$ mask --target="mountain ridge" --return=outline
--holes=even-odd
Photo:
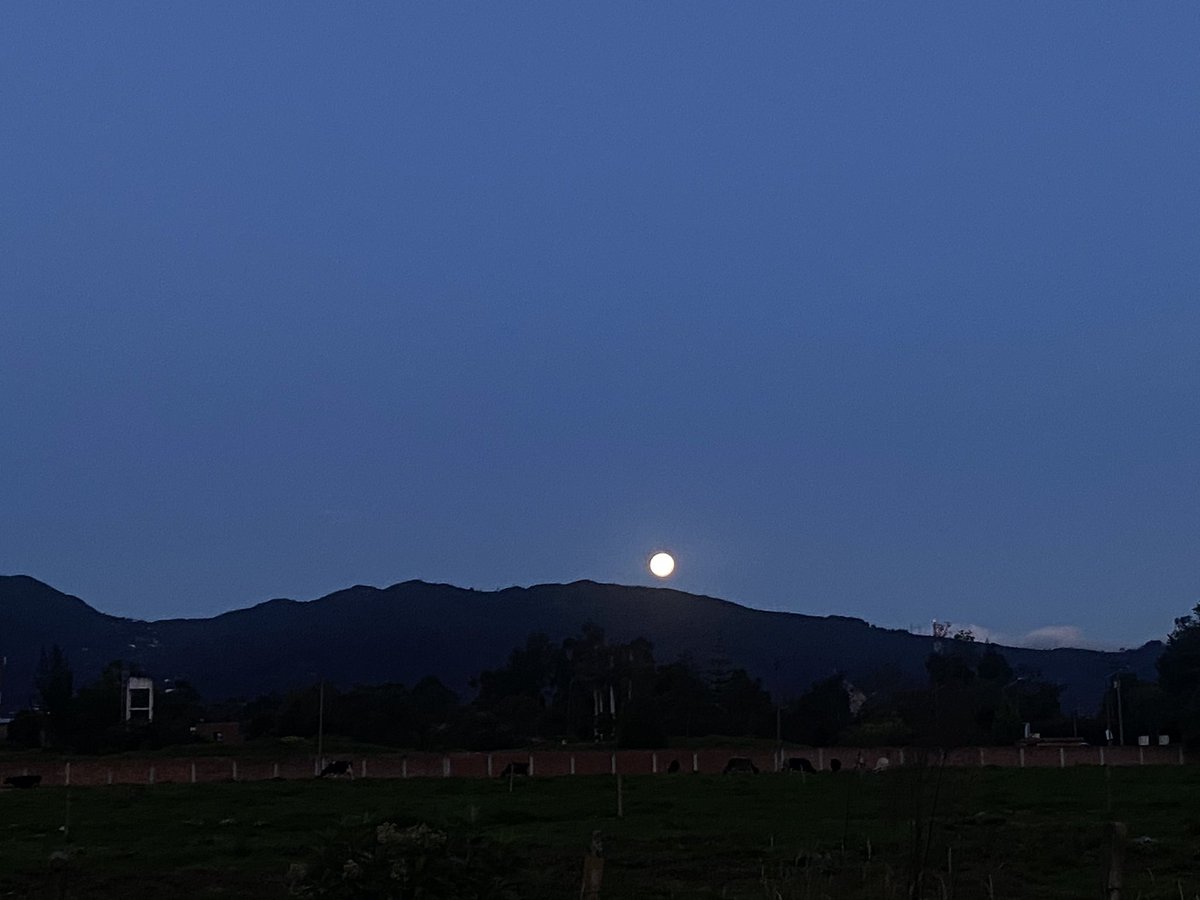
[[[587,580],[485,591],[417,580],[405,580],[383,588],[359,584],[310,600],[276,598],[209,617],[141,620],[111,616],[30,576],[0,576],[0,654],[9,657],[2,709],[9,712],[29,702],[40,648],[57,642],[68,654],[79,685],[92,679],[111,659],[125,659],[157,678],[187,678],[208,698],[250,697],[327,679],[338,684],[413,682],[432,674],[463,695],[479,671],[500,666],[531,632],[543,631],[555,641],[576,634],[587,621],[600,625],[613,640],[649,639],[660,663],[686,655],[701,663],[716,661],[749,670],[780,700],[800,694],[814,681],[839,670],[855,681],[886,671],[893,681],[920,683],[934,638],[870,624],[859,618],[755,609],[729,600],[660,587],[615,585]],[[1153,641],[1129,651],[999,647],[1014,668],[1034,671],[1063,686],[1063,709],[1093,713],[1113,670],[1126,669],[1151,680],[1162,643]]]

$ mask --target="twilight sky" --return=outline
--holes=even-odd
[[[858,616],[886,626],[975,623],[1005,641],[1058,640],[1117,646],[1163,636],[1200,595],[1200,6],[1092,4],[325,3],[46,4],[7,7],[0,49],[0,573],[29,573],[112,613],[147,618],[209,614],[282,595],[306,600],[345,586],[420,578],[485,589],[582,578],[646,584],[649,552],[668,548],[679,560],[672,586],[761,607]]]

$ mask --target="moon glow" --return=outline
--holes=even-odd
[[[663,552],[657,552],[649,559],[649,568],[652,574],[660,578],[667,578],[672,574],[675,568],[675,561],[670,554]]]

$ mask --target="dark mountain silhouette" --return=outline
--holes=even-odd
[[[208,699],[254,696],[312,683],[321,677],[342,685],[416,681],[431,673],[469,699],[469,680],[483,669],[497,667],[532,632],[540,630],[556,640],[578,633],[585,621],[598,623],[612,639],[624,641],[641,636],[653,641],[656,659],[666,663],[688,653],[699,666],[745,667],[781,699],[800,694],[815,681],[840,670],[856,682],[884,673],[891,684],[925,682],[924,661],[933,648],[933,638],[872,626],[860,619],[755,610],[728,601],[661,588],[632,587],[583,581],[484,592],[412,580],[383,589],[358,585],[309,602],[278,599],[206,619],[174,619],[146,622],[109,616],[28,576],[0,576],[0,654],[9,658],[2,706],[9,711],[28,704],[40,649],[56,643],[66,651],[79,684],[92,679],[111,660],[122,659],[139,665],[156,678],[186,678]],[[1160,641],[1127,651],[1001,649],[1015,670],[1034,672],[1063,687],[1063,710],[1095,713],[1111,673],[1121,668],[1153,681]]]

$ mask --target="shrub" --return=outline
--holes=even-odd
[[[293,864],[287,876],[290,895],[303,898],[365,898],[395,900],[514,900],[517,896],[509,877],[514,868],[512,860],[493,844],[474,833],[456,833],[435,829],[424,823],[401,828],[392,820],[373,823],[362,821],[325,834],[306,862]]]

